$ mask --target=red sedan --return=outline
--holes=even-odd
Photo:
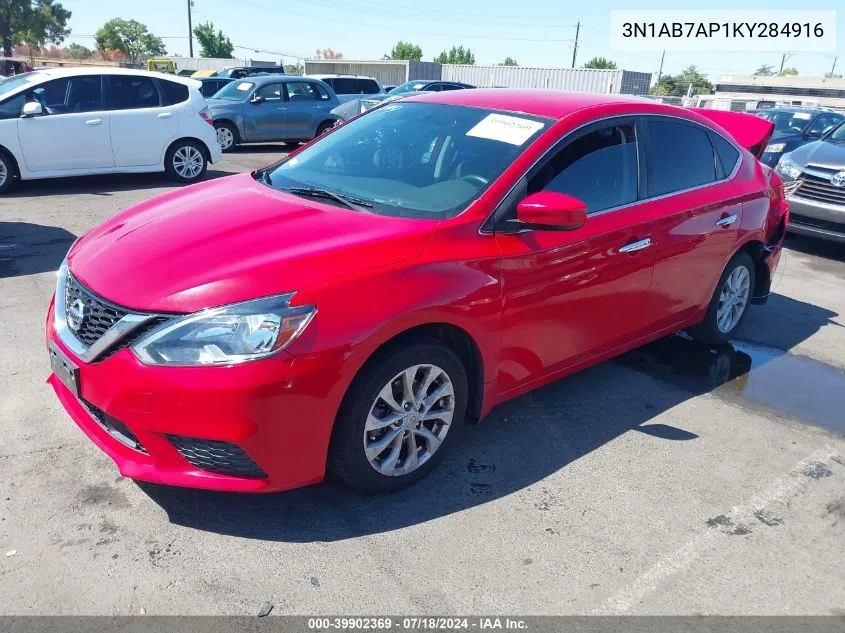
[[[614,96],[476,89],[432,94],[386,104],[354,119],[267,168],[173,191],[122,212],[76,241],[62,267],[45,328],[53,372],[49,381],[72,418],[128,477],[174,485],[235,491],[276,491],[319,482],[329,467],[355,488],[376,492],[400,488],[424,476],[451,447],[465,421],[482,419],[496,404],[680,329],[708,342],[726,342],[742,323],[751,303],[765,302],[789,218],[780,179],[755,159],[768,140],[772,124],[758,118],[726,112],[700,112]]]

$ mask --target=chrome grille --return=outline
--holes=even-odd
[[[800,177],[801,184],[799,189],[792,194],[801,198],[829,204],[839,205],[840,204],[845,205],[845,187],[838,187],[833,185],[830,181],[830,175],[836,174],[840,170],[824,170],[814,167],[811,174],[809,169],[804,173]]]
[[[69,272],[65,288],[65,305],[69,308],[77,301],[82,301],[85,307],[84,316],[77,331],[71,331],[75,337],[88,347],[97,341],[113,326],[129,312],[110,304],[99,298],[79,283]]]

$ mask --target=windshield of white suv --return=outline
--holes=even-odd
[[[547,119],[521,114],[500,112],[479,108],[431,103],[399,102],[379,107],[341,127],[267,172],[257,172],[263,183],[280,190],[289,190],[296,195],[319,197],[343,205],[337,198],[346,198],[370,212],[397,217],[428,219],[444,219],[458,214],[483,193],[507,168],[552,123]]]
[[[229,83],[225,86],[212,97],[215,99],[229,100],[236,101],[243,101],[256,85],[254,83],[247,81],[239,81],[237,80]]]

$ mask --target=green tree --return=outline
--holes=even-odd
[[[612,70],[617,68],[616,63],[611,60],[607,59],[603,57],[594,57],[584,64],[583,68],[590,69],[610,69]]]
[[[409,42],[405,42],[400,40],[393,48],[389,54],[385,56],[385,59],[404,60],[421,61],[423,54],[421,47]]]
[[[652,94],[659,94],[665,96],[686,96],[689,86],[692,85],[692,94],[711,94],[713,90],[711,82],[698,69],[693,65],[686,68],[677,75],[663,75],[658,85],[652,90]]]
[[[56,44],[61,42],[70,32],[66,25],[72,13],[62,7],[61,3],[50,0],[0,0],[0,42],[5,56],[11,56],[13,47],[18,44],[26,44],[32,47],[41,47],[48,42]]]
[[[796,68],[792,67],[784,68],[784,69],[777,74],[780,76],[796,76],[799,74]]]
[[[135,62],[145,58],[164,55],[166,51],[163,41],[158,37],[150,33],[145,25],[135,20],[126,20],[115,18],[105,23],[95,34],[95,42],[98,50],[116,50],[122,52],[130,61]]]
[[[519,66],[518,62],[514,59],[508,56],[503,63],[504,66]]]
[[[298,64],[288,64],[284,65],[284,72],[287,74],[302,75],[304,72],[304,68],[301,64],[297,63]]]
[[[76,43],[71,43],[68,49],[69,57],[76,59],[83,59],[91,57],[93,55],[93,51],[92,51],[86,47]]]
[[[450,51],[443,51],[433,60],[436,62],[442,64],[465,64],[470,65],[475,63],[475,57],[469,48],[465,49],[462,45],[457,47],[453,46]]]
[[[754,73],[755,76],[771,76],[775,74],[773,66],[769,65],[761,65]]]
[[[210,58],[230,58],[233,56],[234,46],[230,39],[225,35],[221,29],[215,32],[213,22],[207,22],[194,28],[193,32],[200,46],[200,56]]]

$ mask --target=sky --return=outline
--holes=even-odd
[[[296,58],[312,57],[317,49],[329,48],[343,53],[345,59],[380,59],[400,39],[422,46],[424,60],[431,60],[443,50],[459,44],[472,49],[478,65],[501,63],[509,55],[522,66],[571,67],[577,22],[581,22],[576,67],[597,55],[613,59],[621,69],[657,73],[660,62],[660,52],[617,52],[610,49],[610,10],[632,9],[634,5],[604,0],[567,3],[551,0],[284,0],[194,0],[193,23],[211,21],[225,32],[237,47],[234,56],[293,63]],[[113,17],[139,20],[164,41],[169,54],[188,55],[187,0],[140,0],[104,10],[103,0],[60,0],[73,13],[68,26],[73,30],[65,43],[75,42],[93,48],[93,35],[102,24]],[[662,72],[674,74],[693,63],[713,80],[725,74],[751,74],[762,64],[780,68],[781,53],[720,53],[666,52]],[[706,4],[679,6],[677,2],[642,1],[635,6],[641,9],[841,9],[841,1],[821,0],[806,6],[790,0],[714,0]],[[837,73],[845,73],[845,9],[837,14],[838,53],[791,53],[784,66],[797,68],[800,74],[820,76],[829,71],[837,54]]]

